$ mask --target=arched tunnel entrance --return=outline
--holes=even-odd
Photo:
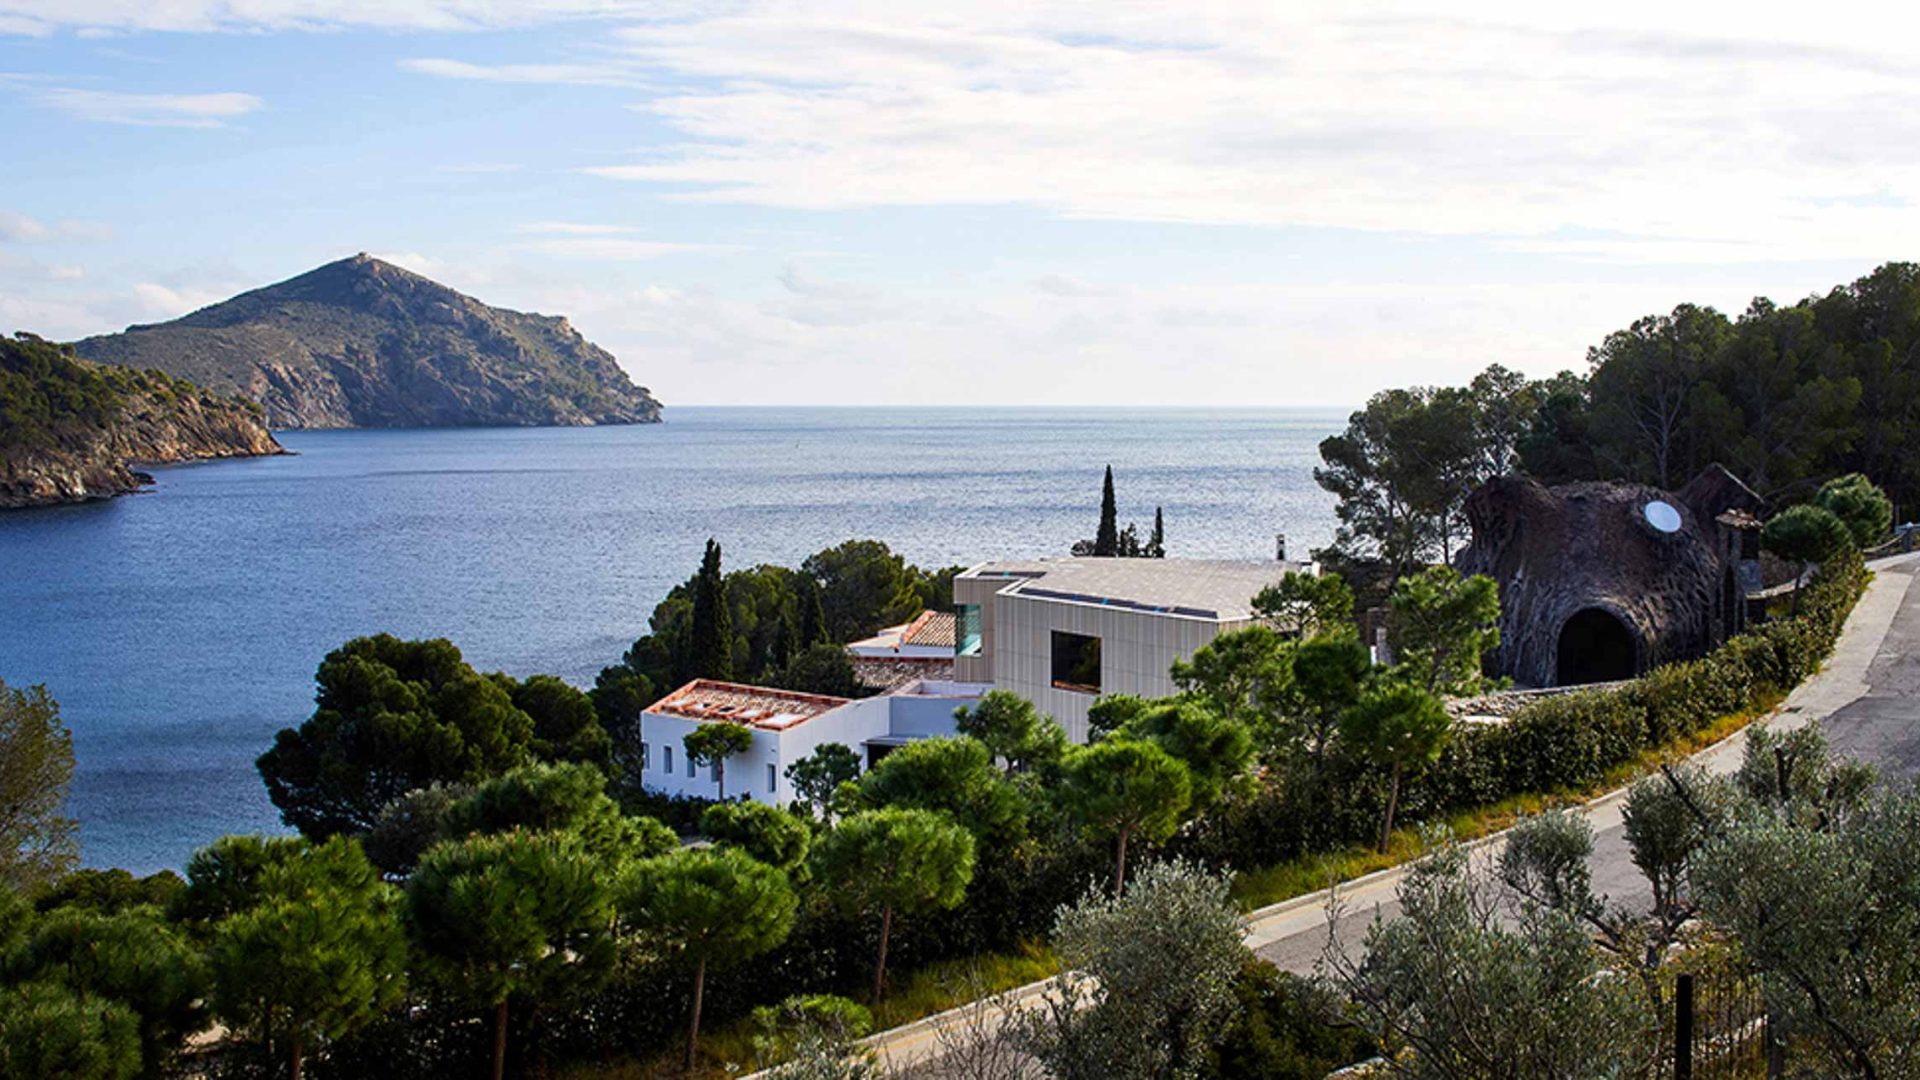
[[[1600,608],[1588,608],[1575,613],[1563,626],[1558,640],[1556,685],[1565,686],[1629,679],[1637,675],[1636,640],[1629,628],[1615,615]]]

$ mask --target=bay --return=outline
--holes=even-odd
[[[68,810],[81,824],[83,863],[144,871],[181,866],[195,848],[225,833],[281,829],[252,763],[278,731],[311,713],[314,670],[325,653],[355,635],[448,636],[482,670],[556,674],[584,686],[643,632],[654,604],[694,570],[707,537],[721,541],[729,568],[769,561],[788,565],[848,537],[874,537],[926,567],[1060,553],[1095,530],[1102,467],[1114,465],[1122,521],[1149,528],[1155,506],[1164,506],[1169,554],[1182,557],[1273,558],[1275,533],[1286,533],[1295,558],[1332,538],[1332,500],[1311,481],[1319,441],[1345,423],[1340,410],[1222,410],[676,407],[663,425],[577,429],[459,429],[286,432],[281,441],[298,456],[162,468],[153,491],[109,502],[0,514],[0,677],[10,685],[47,684],[73,734],[78,767]]]

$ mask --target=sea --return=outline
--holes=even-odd
[[[276,733],[312,713],[313,673],[325,653],[354,636],[449,637],[480,670],[555,674],[584,687],[644,632],[653,606],[693,571],[709,536],[721,543],[728,568],[797,562],[846,538],[878,538],[923,567],[1061,554],[1096,530],[1103,467],[1113,466],[1122,524],[1137,521],[1144,536],[1161,506],[1170,556],[1272,559],[1281,533],[1295,558],[1332,538],[1333,500],[1312,481],[1319,441],[1344,425],[1342,409],[675,408],[661,425],[569,429],[486,428],[283,432],[291,456],[163,467],[149,492],[93,504],[0,513],[0,678],[10,686],[45,684],[71,730],[77,765],[67,812],[79,822],[83,865],[145,872],[182,867],[195,849],[226,833],[284,831],[253,765]]]

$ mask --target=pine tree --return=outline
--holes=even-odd
[[[1103,486],[1101,514],[1092,554],[1097,557],[1113,557],[1118,554],[1119,536],[1117,521],[1117,504],[1115,496],[1112,467],[1107,465]]]
[[[733,636],[730,611],[726,602],[725,585],[721,569],[721,549],[717,542],[709,538],[695,582],[689,646],[689,673],[692,678],[731,680],[733,676],[732,653]]]
[[[1153,527],[1151,535],[1145,550],[1146,557],[1155,558],[1165,558],[1163,511],[1161,507],[1156,507]]]

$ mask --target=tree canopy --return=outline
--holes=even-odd
[[[1095,835],[1112,838],[1115,843],[1114,893],[1124,890],[1128,844],[1135,835],[1149,841],[1163,840],[1172,834],[1191,801],[1192,784],[1187,766],[1154,743],[1117,736],[1072,751],[1066,759],[1062,797],[1070,813]]]
[[[769,951],[784,941],[791,930],[798,902],[784,874],[734,847],[705,851],[687,849],[636,864],[621,890],[619,904],[624,919],[666,952],[682,957],[695,969],[685,1066],[692,1068],[697,1047],[705,979],[709,967],[732,965]]]
[[[814,873],[836,905],[849,912],[880,916],[880,932],[873,987],[876,1002],[885,992],[888,945],[895,916],[912,916],[955,907],[961,902],[974,875],[976,850],[973,836],[942,813],[920,809],[883,808],[852,815],[828,832],[815,847]]]
[[[354,639],[328,655],[317,670],[316,712],[297,728],[283,729],[257,763],[271,799],[288,824],[315,838],[371,830],[385,805],[413,790],[437,783],[473,783],[543,756],[542,749],[559,750],[562,757],[601,757],[609,741],[574,690],[542,680],[530,691],[504,675],[482,676],[465,662],[456,646],[446,640],[406,641],[385,634]],[[516,691],[539,710],[546,727],[515,703]]]
[[[78,857],[77,824],[61,813],[75,764],[70,735],[60,720],[58,707],[43,686],[13,689],[0,680],[0,889],[31,891],[45,887],[74,865]]]

